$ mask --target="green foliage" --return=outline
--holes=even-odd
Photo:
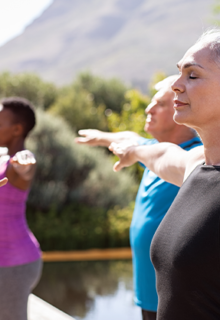
[[[216,1],[216,5],[214,6],[213,10],[215,14],[219,14],[220,12],[220,5],[219,1]]]
[[[129,90],[117,79],[106,80],[87,73],[80,74],[73,84],[59,89],[53,84],[45,82],[33,74],[19,74],[1,73],[0,78],[0,97],[19,96],[29,99],[37,108],[37,125],[27,142],[27,148],[35,153],[38,165],[35,179],[29,197],[27,205],[27,214],[29,224],[39,241],[43,250],[68,250],[93,248],[120,247],[129,245],[129,228],[134,205],[133,201],[138,187],[134,174],[140,179],[143,170],[138,166],[129,169],[116,174],[112,170],[113,163],[112,158],[103,149],[80,146],[74,143],[75,131],[82,128],[94,128],[114,131],[130,130],[146,136],[144,129],[146,115],[145,111],[150,99],[136,90]]]
[[[46,82],[40,79],[37,75],[33,74],[28,74],[28,73],[13,75],[7,72],[0,74],[0,98],[14,96],[19,96],[25,98],[29,100],[37,107],[42,107],[46,109],[52,104],[53,104],[56,99],[58,95],[58,90],[54,84]]]
[[[117,174],[112,171],[113,164],[110,157],[101,149],[82,146],[74,144],[74,134],[63,120],[39,109],[37,115],[38,123],[36,128],[28,139],[27,147],[34,152],[38,162],[36,176],[29,197],[27,205],[27,215],[29,225],[39,241],[43,250],[65,250],[86,249],[96,247],[103,248],[115,246],[124,246],[129,244],[129,229],[131,214],[131,209],[121,209],[129,204],[134,199],[137,189],[137,185],[134,180],[128,173],[124,172]],[[117,215],[119,223],[117,229]]]
[[[141,135],[145,135],[144,128],[146,117],[145,110],[148,105],[150,101],[149,97],[143,95],[137,90],[130,90],[125,93],[126,102],[123,106],[121,114],[113,113],[108,117],[108,124],[111,132],[115,132],[128,130],[133,131]]]
[[[31,135],[27,144],[28,149],[34,152],[36,156],[38,164],[35,180],[28,201],[29,206],[34,210],[38,210],[46,212],[50,209],[51,205],[58,211],[71,203],[79,203],[90,206],[108,209],[118,205],[122,207],[126,205],[132,200],[137,189],[137,186],[133,178],[125,172],[117,174],[112,171],[112,162],[102,149],[80,146],[74,143],[74,134],[63,120],[39,110],[37,116],[38,122],[37,126]]]
[[[89,93],[93,98],[96,106],[103,105],[105,106],[105,109],[109,109],[116,112],[120,112],[123,104],[126,102],[124,97],[127,90],[126,86],[118,79],[113,78],[108,80],[95,76],[90,73],[86,72],[87,73],[81,73],[73,84],[73,87],[78,90],[82,89]]]
[[[113,113],[108,117],[108,125],[111,131],[115,132],[119,131],[123,131],[127,130],[136,132],[141,136],[151,138],[144,130],[145,123],[146,121],[146,117],[145,110],[150,102],[150,98],[142,94],[137,90],[130,90],[125,93],[126,102],[123,106],[121,114]],[[138,164],[136,164],[126,170],[135,176],[137,181],[141,181],[143,173],[143,168]]]
[[[58,115],[62,117],[72,128],[76,133],[79,129],[86,128],[94,128],[102,130],[107,130],[107,123],[105,113],[104,114],[105,109],[104,105],[95,106],[91,94],[81,89],[77,90],[74,88],[71,88],[64,90],[55,103],[49,110],[51,114]]]
[[[215,0],[215,2],[213,6],[213,11],[212,9],[214,16],[214,20],[213,18],[212,23],[219,26],[220,24],[220,2],[219,0]]]
[[[154,74],[151,81],[149,85],[149,93],[152,98],[156,93],[157,91],[154,87],[157,83],[165,79],[168,76],[163,72],[158,72]]]
[[[51,114],[59,115],[68,122],[71,127],[76,131],[83,128],[93,128],[105,131],[108,130],[107,117],[113,110],[116,112],[120,112],[123,104],[125,100],[124,95],[126,91],[126,88],[119,80],[115,79],[106,80],[95,76],[89,73],[83,73],[78,75],[78,77],[72,85],[61,88],[59,97],[50,109]]]
[[[27,216],[29,225],[31,229],[34,233],[41,245],[42,250],[79,250],[93,248],[103,248],[107,247],[107,237],[106,226],[107,222],[106,215],[106,210],[99,208],[90,208],[83,205],[78,205],[74,204],[65,207],[59,214],[53,207],[46,214],[39,211],[32,213],[30,209],[27,210],[28,212]]]
[[[116,207],[108,211],[109,231],[109,246],[112,247],[125,247],[129,246],[129,230],[133,213],[134,207],[134,202],[131,202],[128,206],[124,208],[120,208]]]
[[[57,212],[52,206],[46,215],[40,211],[34,212],[28,207],[27,216],[29,225],[32,230],[41,244],[42,250],[78,250],[94,248],[124,247],[129,246],[129,229],[134,205],[132,202],[129,207],[122,209],[117,206],[112,209],[107,211],[102,208],[93,208],[82,205],[73,204],[65,207],[61,212]]]

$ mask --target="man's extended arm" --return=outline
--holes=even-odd
[[[134,146],[126,148],[124,147],[123,143],[121,144],[112,143],[109,148],[114,154],[118,156],[120,160],[114,164],[114,171],[120,171],[123,167],[127,167],[138,161],[142,163],[161,178],[168,182],[169,182],[178,186],[181,186],[183,182],[195,167],[205,159],[203,153],[204,151],[203,146],[195,148],[189,151],[186,151],[174,144],[170,143],[161,143],[153,145],[147,146],[146,145],[140,146]]]
[[[137,141],[137,139],[141,137],[136,133],[131,131],[126,131],[113,133],[111,132],[104,132],[99,130],[93,129],[87,129],[83,130],[79,130],[79,135],[83,136],[81,137],[76,137],[75,142],[79,144],[84,144],[92,146],[102,146],[109,147],[109,146],[112,142],[116,142],[118,143],[127,140]]]

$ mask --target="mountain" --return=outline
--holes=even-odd
[[[159,70],[163,70],[168,74],[176,72],[176,64],[186,50],[190,47],[209,24],[214,0],[94,0],[55,0],[52,4],[42,15],[26,28],[23,34],[13,39],[0,48],[0,71],[8,70],[14,73],[27,71],[37,73],[46,80],[52,81],[60,85],[70,83],[79,71],[89,70],[96,74],[106,77],[118,77],[127,82],[140,87],[145,88],[153,73]]]

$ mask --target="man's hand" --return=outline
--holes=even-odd
[[[118,156],[120,160],[115,163],[113,169],[116,172],[121,170],[122,168],[131,166],[132,165],[137,162],[135,151],[138,144],[131,141],[130,140],[130,144],[128,140],[128,142],[116,143],[113,142],[110,146],[109,149],[111,151],[117,156]]]
[[[22,150],[24,151],[17,152],[14,157],[10,159],[10,163],[14,170],[22,179],[27,181],[32,179],[34,175],[36,163],[36,160],[33,154],[28,150]]]
[[[79,130],[78,132],[81,137],[79,137],[75,138],[75,142],[79,144],[86,144],[90,146],[99,146],[104,134],[104,132],[94,129],[86,129],[82,130]]]
[[[104,132],[99,130],[93,129],[86,129],[82,130],[79,130],[79,135],[83,136],[75,138],[75,142],[79,144],[85,144],[91,146],[98,146],[109,147],[112,142],[120,143],[121,142],[132,140],[133,145],[140,137],[137,133],[131,131],[113,132]]]

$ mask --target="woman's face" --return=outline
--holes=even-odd
[[[172,88],[175,93],[174,104],[174,120],[178,123],[187,125],[194,128],[199,132],[204,129],[216,126],[220,126],[220,68],[216,63],[213,57],[213,54],[207,45],[201,44],[196,44],[187,51],[185,55],[178,64],[179,72],[179,78],[173,83]]]
[[[1,104],[0,107],[0,147],[9,147],[12,142],[17,134],[17,126],[14,121],[14,116],[13,114],[10,110],[6,109],[3,108]]]

